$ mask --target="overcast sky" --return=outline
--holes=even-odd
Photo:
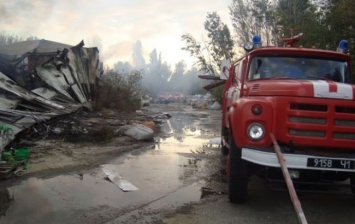
[[[187,52],[180,50],[186,44],[181,40],[181,36],[186,33],[192,34],[197,40],[205,36],[203,25],[208,12],[216,11],[221,17],[223,22],[229,24],[230,20],[228,6],[232,0],[113,0],[0,0],[0,32],[12,35],[18,35],[22,37],[35,36],[39,38],[74,45],[84,40],[87,47],[91,47],[99,37],[102,47],[100,55],[105,65],[111,66],[118,61],[127,61],[131,62],[133,45],[140,39],[145,55],[146,62],[150,61],[148,54],[155,48],[162,53],[163,60],[168,62],[174,68],[177,61],[184,60],[190,65],[192,59]]]

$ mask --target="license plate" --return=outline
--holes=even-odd
[[[355,161],[351,160],[341,159],[315,158],[308,158],[307,161],[307,167],[329,168],[334,168],[348,170],[353,170],[355,167]]]

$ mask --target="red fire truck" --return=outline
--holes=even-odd
[[[253,36],[253,42],[245,44],[246,55],[232,64],[222,63],[221,79],[226,78],[223,97],[222,140],[223,150],[227,155],[228,196],[231,203],[242,203],[247,200],[248,190],[248,180],[251,175],[259,174],[270,181],[280,181],[280,166],[273,147],[272,135],[280,147],[292,180],[296,182],[307,184],[333,184],[341,182],[349,183],[346,187],[354,193],[355,171],[355,86],[351,84],[351,62],[350,57],[347,53],[347,41],[342,40],[335,51],[298,47],[294,45],[304,34],[300,34],[293,37],[284,39],[285,47],[262,47],[260,36]]]

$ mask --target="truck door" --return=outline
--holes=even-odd
[[[243,61],[240,61],[237,65],[236,63],[234,70],[235,68],[234,84],[235,82],[235,91],[232,98],[232,102],[235,101],[239,99],[241,94],[240,94],[242,90],[242,81]]]

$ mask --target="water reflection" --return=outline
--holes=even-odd
[[[199,125],[200,119],[208,117],[208,115],[203,113],[190,114],[182,113],[173,113],[171,119],[167,120],[167,124],[164,128],[164,131],[168,132],[173,134],[174,139],[179,140],[177,141],[182,142],[185,140],[186,136],[186,132],[195,132],[199,129],[195,128]],[[162,136],[159,136],[164,139],[166,139]]]

